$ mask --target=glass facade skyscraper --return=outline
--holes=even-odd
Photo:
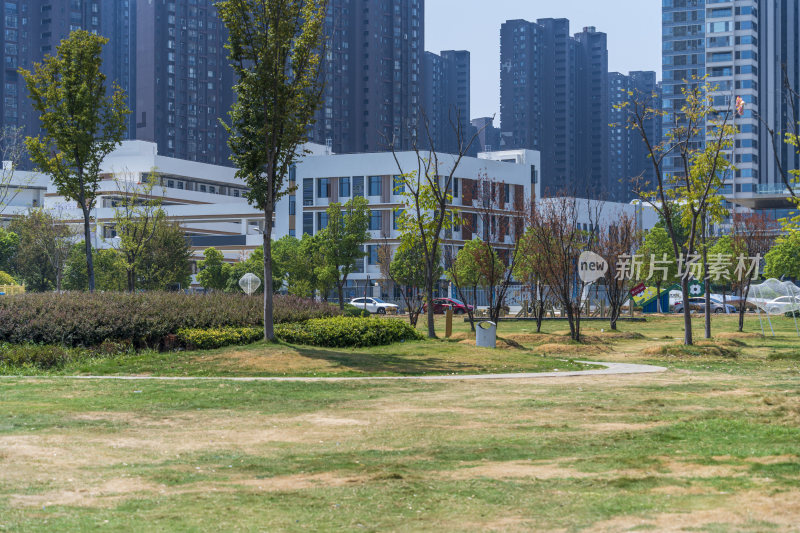
[[[664,132],[669,129],[683,104],[681,90],[693,76],[704,77],[715,89],[712,95],[714,107],[720,111],[734,109],[738,97],[744,101],[744,112],[734,115],[734,123],[739,130],[731,154],[736,170],[726,177],[723,192],[732,203],[752,207],[774,207],[778,205],[756,201],[761,195],[780,188],[780,177],[777,171],[770,138],[759,117],[777,131],[783,131],[787,123],[798,120],[787,103],[783,85],[784,73],[794,89],[800,87],[798,58],[799,52],[798,34],[799,10],[796,1],[778,0],[663,0],[663,86]],[[779,141],[779,157],[784,168],[798,168],[798,157],[794,150]],[[675,158],[667,158],[666,172],[682,172]]]

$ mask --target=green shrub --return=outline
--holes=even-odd
[[[98,293],[69,292],[61,294],[45,293],[0,297],[0,342],[92,347],[107,341],[132,343],[135,348],[165,346],[165,339],[183,328],[256,327],[262,326],[263,300],[258,297],[248,297],[242,294],[215,293],[207,295],[189,295],[181,293],[151,292],[133,294],[123,293]],[[339,311],[330,305],[303,298],[276,295],[274,299],[274,319],[276,323],[293,322],[338,315]]]
[[[190,349],[210,349],[233,345],[241,345],[253,343],[263,338],[263,328],[245,327],[240,328],[232,327],[221,327],[223,328],[200,329],[188,328],[182,329],[177,332],[177,337],[180,343]]]
[[[351,304],[345,304],[342,313],[343,316],[350,317],[371,317],[370,313],[364,309],[355,306]]]
[[[326,347],[363,347],[385,345],[407,340],[421,340],[422,336],[406,322],[394,319],[362,318],[344,316],[322,319],[315,319],[295,324],[281,324],[276,326],[275,331],[276,335],[279,339],[290,343]]]
[[[80,350],[58,346],[52,346],[32,344],[22,344],[16,345],[4,344],[0,346],[0,365],[5,365],[13,367],[22,367],[29,366],[44,370],[57,368],[81,356]]]

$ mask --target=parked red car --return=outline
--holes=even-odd
[[[452,307],[454,314],[466,314],[468,310],[473,310],[473,306],[465,304],[459,300],[451,298],[437,298],[433,300],[433,308],[435,314],[444,314],[448,307]],[[423,304],[423,312],[427,312],[427,304]]]

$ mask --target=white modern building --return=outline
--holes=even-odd
[[[250,205],[244,197],[247,190],[232,168],[159,156],[155,144],[141,141],[125,141],[102,164],[102,178],[96,206],[92,213],[94,228],[94,246],[107,249],[115,245],[114,215],[117,201],[134,190],[143,195],[142,185],[154,177],[156,184],[148,194],[160,198],[168,220],[179,222],[188,235],[195,260],[201,259],[203,250],[212,246],[222,252],[228,261],[242,260],[263,243],[263,213]],[[355,196],[365,196],[371,209],[370,239],[364,250],[366,255],[349,279],[348,297],[360,294],[368,283],[383,282],[378,261],[378,247],[386,244],[395,248],[401,242],[396,219],[405,206],[397,176],[420,169],[417,154],[413,152],[390,153],[332,154],[323,146],[310,144],[305,147],[310,152],[296,164],[287,186],[296,186],[293,193],[282,198],[276,207],[272,237],[314,235],[327,225],[327,209],[332,202],[344,203]],[[481,153],[477,158],[465,157],[458,163],[452,184],[453,208],[465,221],[444,234],[443,245],[458,248],[475,236],[485,238],[488,233],[501,247],[513,245],[516,226],[509,221],[540,196],[539,153],[528,149]],[[1,216],[6,219],[43,205],[57,211],[58,216],[71,223],[82,224],[82,215],[75,202],[65,200],[44,175],[18,171],[14,176],[16,194]],[[637,221],[643,229],[653,227],[655,216],[631,205],[606,203],[601,211],[604,222],[611,221],[619,210],[637,214]],[[485,227],[486,211],[479,203],[478,183],[492,182],[492,194],[497,200],[489,217],[490,225]],[[450,175],[456,156],[439,154],[439,176]],[[595,222],[590,213],[597,213],[597,204],[587,205],[580,222],[587,230]]]
[[[296,193],[280,202],[276,215],[275,236],[290,235],[301,238],[303,234],[314,235],[327,225],[327,208],[332,202],[344,203],[355,196],[363,196],[368,199],[371,212],[370,233],[372,238],[366,245],[364,259],[357,264],[356,272],[348,277],[347,298],[361,294],[368,279],[372,283],[383,280],[378,261],[378,248],[387,244],[395,249],[401,241],[396,219],[405,206],[398,175],[419,171],[419,160],[415,152],[402,153],[374,153],[329,155],[306,157],[297,164],[295,177],[297,186]],[[479,158],[464,157],[457,166],[452,184],[453,208],[464,217],[478,211],[474,203],[473,188],[483,178],[494,181],[507,212],[498,211],[497,216],[508,216],[513,209],[529,204],[538,193],[537,172],[540,163],[538,152],[520,150],[509,152],[480,154]],[[445,236],[443,244],[459,246],[484,231],[479,223],[456,225]],[[439,176],[449,176],[455,162],[455,155],[439,154]],[[509,246],[514,239],[513,230],[502,237]]]
[[[236,261],[244,258],[254,249],[262,244],[263,213],[250,205],[243,196],[247,189],[242,181],[235,178],[234,168],[166,157],[158,154],[156,144],[143,141],[126,141],[105,159],[101,168],[102,176],[95,208],[92,213],[94,229],[94,246],[101,248],[114,247],[114,225],[115,207],[120,198],[137,190],[141,193],[141,186],[154,176],[157,184],[150,192],[151,197],[159,197],[168,220],[180,223],[190,239],[195,258],[200,258],[204,249],[212,246],[222,251],[229,260]],[[20,190],[3,214],[5,218],[23,213],[32,207],[44,206],[58,211],[58,216],[69,222],[82,224],[83,218],[76,202],[65,200],[46,176],[31,172],[16,172],[8,190]],[[310,144],[305,147],[313,154],[325,154],[327,149],[323,146]]]

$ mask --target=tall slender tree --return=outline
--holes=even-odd
[[[716,217],[722,209],[720,190],[726,173],[734,169],[727,155],[733,146],[736,129],[733,123],[733,111],[730,105],[724,109],[716,108],[712,94],[719,88],[693,76],[682,89],[684,105],[668,118],[659,107],[654,107],[652,98],[629,96],[633,99],[619,106],[629,111],[627,127],[639,132],[654,170],[655,183],[648,183],[642,177],[634,178],[633,191],[660,215],[672,244],[674,256],[682,261],[683,267],[700,259],[698,251],[702,252],[701,232],[703,221],[710,217]],[[672,120],[663,142],[659,144],[649,137],[648,122],[659,116]],[[690,305],[684,307],[684,344],[693,345],[692,325]],[[689,301],[689,277],[684,267],[679,276],[683,301]],[[673,174],[666,172],[667,157],[676,162],[680,171]],[[710,335],[710,328],[707,322],[706,333]]]
[[[226,124],[232,161],[237,168],[237,177],[245,181],[250,190],[246,198],[264,212],[263,243],[263,279],[271,281],[271,237],[275,207],[278,200],[290,192],[284,185],[290,169],[304,152],[302,145],[308,140],[308,132],[321,97],[319,71],[327,0],[220,0],[216,5],[220,16],[229,33],[229,60],[238,80],[234,88],[237,98],[230,112],[230,123]],[[273,311],[273,291],[270,283],[264,283],[264,338],[274,340]]]
[[[94,272],[91,241],[91,211],[94,207],[100,180],[100,167],[103,159],[121,143],[127,127],[127,117],[130,113],[123,90],[114,82],[109,95],[101,68],[101,52],[108,39],[77,29],[58,45],[56,56],[46,56],[42,63],[35,63],[32,71],[21,69],[33,107],[39,115],[43,132],[43,136],[26,138],[25,143],[31,159],[38,170],[51,177],[60,195],[77,203],[82,212],[84,221],[84,234],[89,290],[94,291]]]

